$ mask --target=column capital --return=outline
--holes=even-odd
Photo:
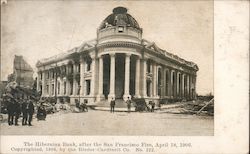
[[[145,57],[141,59],[143,62],[147,62],[148,60],[148,58],[145,58]]]
[[[91,59],[95,59],[96,57],[95,53],[90,53],[89,55]]]
[[[115,57],[116,54],[114,53],[109,53],[110,57]]]
[[[84,62],[84,58],[81,54],[79,62],[81,63]]]
[[[126,58],[127,57],[129,57],[133,54],[129,53],[125,53]]]
[[[142,59],[142,56],[140,55],[136,55],[136,59],[138,59],[138,60]]]
[[[99,59],[103,59],[103,55],[99,55],[97,56]]]

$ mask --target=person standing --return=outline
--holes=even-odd
[[[22,107],[22,113],[23,117],[22,118],[22,125],[27,125],[27,121],[28,111],[28,106],[27,99],[25,99],[22,104],[21,109]]]
[[[129,97],[128,97],[126,101],[127,105],[128,113],[130,113],[131,109],[131,101]]]
[[[45,120],[46,118],[47,113],[44,105],[43,102],[41,102],[37,110],[37,120]]]
[[[31,121],[32,121],[32,117],[34,112],[34,106],[32,101],[30,100],[29,99],[28,110],[28,122],[29,124],[27,125],[32,126]]]
[[[14,113],[14,105],[13,101],[9,98],[8,97],[6,104],[7,102],[7,107],[8,119],[8,123],[9,125],[13,125]]]
[[[153,100],[151,103],[151,112],[154,112],[155,104],[155,102]]]
[[[114,113],[115,106],[115,102],[114,98],[112,98],[110,104],[111,109],[110,110],[111,114],[113,112]]]
[[[21,108],[20,103],[21,102],[19,98],[18,100],[14,100],[14,112],[15,122],[15,126],[16,126],[20,125],[18,123],[19,116],[21,112]]]

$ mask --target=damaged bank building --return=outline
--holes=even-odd
[[[198,67],[195,63],[183,59],[165,50],[160,48],[153,42],[143,39],[143,32],[137,21],[129,14],[126,8],[122,7],[116,7],[111,14],[104,19],[97,30],[97,38],[93,40],[84,42],[81,45],[63,53],[49,58],[39,60],[36,65],[38,70],[37,89],[42,92],[42,98],[56,98],[58,102],[66,102],[74,103],[76,99],[85,100],[89,103],[108,102],[113,98],[117,100],[125,100],[129,98],[143,98],[147,101],[153,100],[157,102],[160,100],[172,101],[189,100],[195,99],[196,95],[196,80]]]

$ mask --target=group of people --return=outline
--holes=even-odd
[[[85,101],[83,103],[81,102],[77,99],[75,99],[76,108],[78,108],[80,112],[84,112],[84,111],[88,112],[88,111],[87,102],[88,104],[87,100],[83,100]]]
[[[129,114],[131,111],[131,109],[132,101],[130,97],[127,97],[127,100],[125,102],[127,105],[127,109]],[[113,113],[114,113],[115,107],[115,100],[116,99],[112,98],[110,104],[110,112]],[[150,101],[149,103],[150,107],[151,105],[150,112],[154,112],[155,104],[155,102],[154,101]]]
[[[110,104],[110,112],[113,113],[114,113],[115,107],[115,100],[116,99],[112,98]],[[131,97],[128,97],[125,103],[127,104],[128,113],[130,113],[131,109],[131,106],[132,102],[130,98]]]
[[[41,102],[37,109],[37,120],[45,120],[47,115],[46,108],[45,110],[44,102]]]
[[[11,125],[19,125],[18,122],[19,117],[22,113],[22,124],[23,126],[26,125],[32,126],[31,121],[32,121],[32,117],[34,113],[34,107],[33,102],[29,99],[14,99],[8,98],[7,101],[7,106],[8,120],[8,124]]]

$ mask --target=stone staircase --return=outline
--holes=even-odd
[[[127,104],[125,103],[123,99],[116,99],[115,101],[116,103],[115,108],[127,108]],[[101,101],[96,103],[96,106],[101,107],[108,107],[109,109],[110,105],[110,101],[109,103],[108,100],[103,100]]]

